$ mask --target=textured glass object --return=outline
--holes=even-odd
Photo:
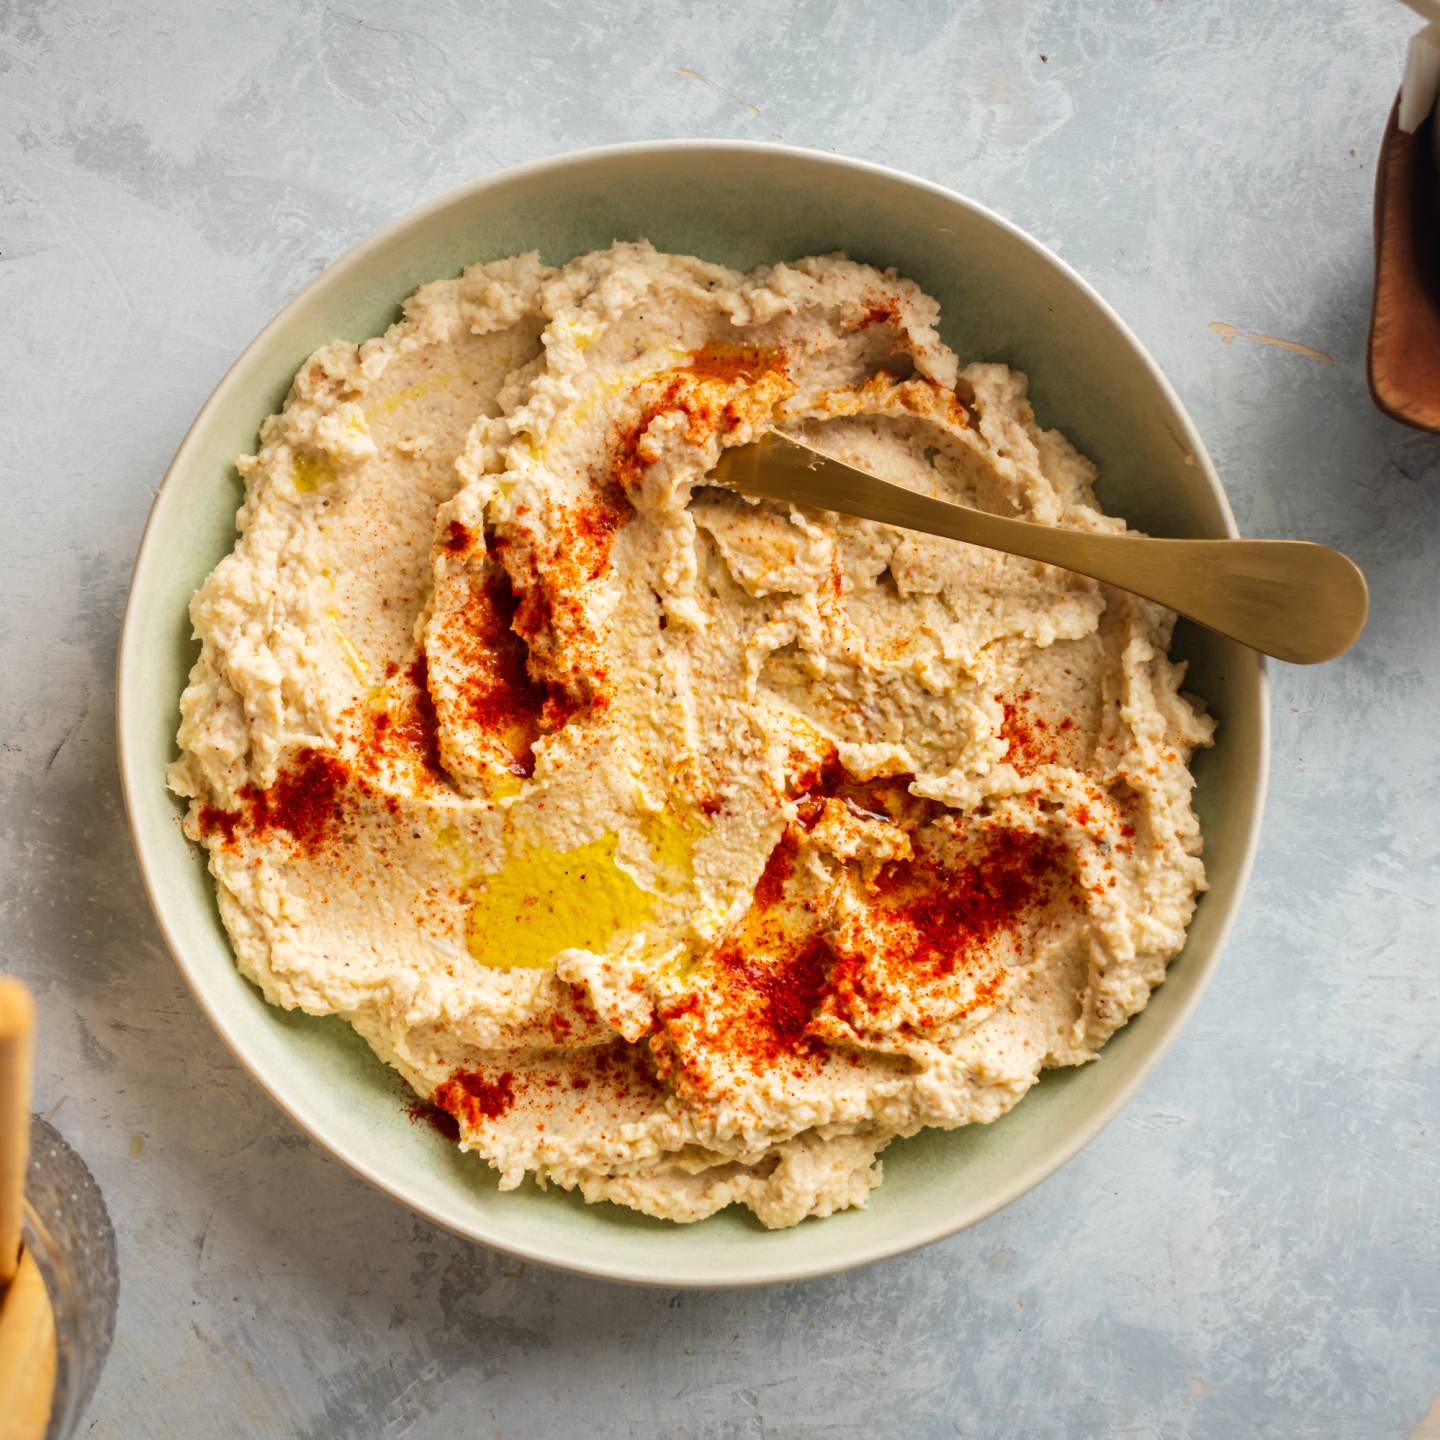
[[[73,1435],[93,1393],[113,1339],[119,1285],[114,1231],[99,1188],[85,1163],[48,1123],[33,1115],[25,1197],[24,1240],[43,1274],[54,1312],[57,1350],[56,1389],[46,1440],[66,1440]]]

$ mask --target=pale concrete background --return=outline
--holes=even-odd
[[[562,3],[0,0],[0,739],[0,960],[35,982],[43,1012],[38,1102],[96,1169],[119,1228],[124,1282],[118,1341],[86,1426],[89,1436],[769,1436],[1434,1436],[1440,1423],[1440,1055],[1440,863],[1440,442],[1393,426],[1369,408],[1363,377],[1374,156],[1413,19],[1378,0],[1126,0],[1122,3]],[[326,1159],[248,1083],[200,1017],[157,938],[129,851],[114,774],[111,665],[128,572],[151,494],[191,416],[239,348],[325,261],[387,219],[477,173],[586,144],[677,135],[780,139],[892,163],[967,192],[1014,218],[1076,265],[1138,329],[1191,408],[1251,534],[1298,534],[1345,545],[1368,567],[1376,601],[1369,633],[1340,664],[1275,673],[1276,766],[1263,850],[1241,924],[1199,1016],[1139,1099],[1080,1159],[1003,1215],[920,1254],[826,1282],[741,1294],[642,1293],[526,1268],[436,1232]]]

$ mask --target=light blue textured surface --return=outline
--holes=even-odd
[[[0,740],[0,962],[34,982],[43,1013],[37,1102],[91,1162],[117,1220],[124,1278],[119,1337],[90,1417],[92,1437],[561,1435],[1386,1436],[1439,1433],[1440,1257],[1440,973],[1440,601],[1440,441],[1391,426],[1369,408],[1363,374],[1374,156],[1411,20],[1374,0],[1297,7],[1202,0],[1050,5],[836,4],[161,4],[0,0]],[[1345,545],[1371,573],[1374,619],[1352,655],[1316,671],[1275,668],[1275,769],[1265,842],[1242,923],[1200,1014],[1137,1102],[1080,1159],[1004,1214],[929,1251],[836,1280],[746,1294],[666,1295],[574,1280],[497,1258],[422,1225],[304,1142],[239,1072],[199,1016],[157,940],[130,856],[114,778],[111,663],[127,573],[152,491],[187,421],[243,342],[327,259],[386,219],[472,174],[581,145],[671,134],[773,139],[851,153],[917,172],[995,206],[1072,262],[1129,320],[1170,375],[1206,437],[1247,533],[1301,535]],[[1251,335],[1301,342],[1332,364]]]

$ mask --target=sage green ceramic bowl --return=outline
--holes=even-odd
[[[1105,507],[1155,535],[1211,537],[1237,533],[1213,465],[1180,402],[1136,338],[1092,290],[1031,238],[973,202],[916,178],[822,153],[724,142],[675,142],[618,147],[569,155],[483,178],[410,213],[332,263],[254,339],[216,389],[183,440],[156,499],[134,570],[120,650],[117,700],[120,765],[135,845],[158,922],[203,1011],[242,1064],[290,1118],[339,1159],[432,1222],[517,1256],[593,1275],[675,1286],[731,1286],[801,1279],[860,1265],[945,1237],[994,1212],[1054,1172],[1115,1116],[1174,1040],[1214,972],[1249,871],[1260,822],[1269,748],[1264,663],[1250,651],[1182,624],[1176,648],[1192,661],[1189,684],[1220,717],[1219,742],[1195,764],[1210,880],[1182,954],[1147,1009],[1083,1069],[1051,1073],[1001,1122],[892,1144],[868,1209],[769,1233],[737,1210],[682,1228],[530,1185],[502,1195],[488,1167],[407,1118],[399,1083],[339,1019],[319,1020],[271,1009],[235,970],[202,857],[185,842],[163,772],[174,753],[178,698],[195,653],[185,609],[194,588],[232,545],[240,488],[232,460],[255,446],[258,424],[281,404],[295,369],[315,347],[338,336],[356,341],[383,331],[413,287],[471,263],[537,247],[551,263],[624,237],[742,267],[836,249],[909,275],[943,303],[945,339],[966,359],[998,359],[1027,371],[1041,423],[1058,427],[1100,465]]]

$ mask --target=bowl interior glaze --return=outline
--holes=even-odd
[[[337,337],[358,340],[382,332],[412,288],[474,262],[535,248],[551,263],[624,237],[742,267],[836,249],[909,275],[943,304],[943,337],[963,358],[1002,360],[1027,372],[1040,423],[1059,428],[1100,466],[1103,505],[1151,534],[1204,537],[1236,533],[1214,469],[1182,406],[1136,339],[1086,284],[1024,233],[960,196],[891,171],[814,152],[722,142],[675,142],[583,152],[483,178],[411,213],[341,257],[289,304],[242,353],[186,434],[156,499],[135,568],[120,647],[117,710],[121,770],[134,839],[157,918],[182,971],[215,1029],[279,1106],[330,1152],[407,1205],[451,1230],[522,1257],[586,1273],[664,1285],[737,1285],[791,1280],[849,1268],[932,1241],[982,1219],[1049,1175],[1104,1127],[1168,1048],[1211,977],[1246,881],[1259,829],[1269,751],[1265,664],[1246,649],[1182,623],[1175,649],[1192,663],[1188,684],[1220,717],[1218,744],[1196,758],[1197,794],[1210,877],[1184,949],[1146,1011],[1110,1042],[1097,1064],[1050,1074],[1001,1122],[894,1143],[885,1156],[886,1180],[865,1209],[771,1233],[737,1210],[685,1228],[527,1185],[501,1195],[487,1166],[406,1117],[400,1084],[343,1022],[276,1011],[236,972],[203,859],[180,834],[181,805],[164,788],[164,768],[174,754],[178,698],[195,653],[185,606],[206,573],[232,546],[240,487],[232,461],[255,446],[258,424],[281,404],[294,371],[315,347]]]

